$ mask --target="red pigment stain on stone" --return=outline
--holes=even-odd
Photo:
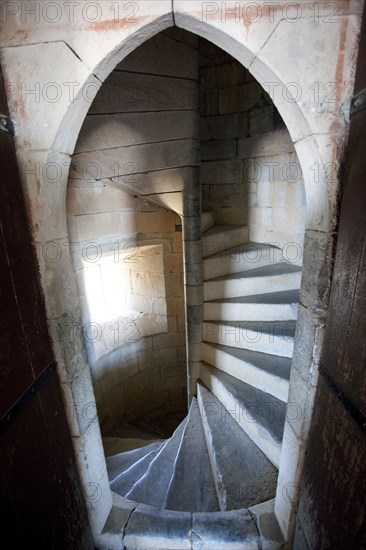
[[[252,24],[260,24],[260,19],[266,18],[266,20],[271,21],[275,13],[280,12],[282,13],[283,5],[279,5],[275,4],[273,5],[269,5],[257,6],[252,4],[247,7],[247,9],[240,14],[243,19],[243,24],[246,29],[246,37],[247,39],[250,28]],[[258,16],[260,18],[258,21]],[[275,24],[275,21],[272,22]]]
[[[28,39],[29,35],[29,32],[27,31],[17,31],[17,34],[20,42],[24,42]]]
[[[336,68],[335,76],[336,98],[337,104],[339,105],[341,100],[341,96],[343,83],[343,77],[345,61],[345,54],[347,33],[348,23],[349,23],[347,18],[343,18],[340,22],[339,43],[339,50]],[[330,132],[333,133],[337,132],[339,128],[339,120],[335,119],[332,123],[330,127]]]
[[[144,20],[150,16],[138,16],[132,20],[128,20],[124,19],[114,20],[116,19],[101,21],[90,24],[86,29],[99,32],[106,31],[115,30],[120,30],[123,28],[127,28],[130,26],[134,26],[140,23]]]
[[[337,100],[339,104],[341,93],[341,88],[343,84],[343,76],[345,59],[346,37],[347,36],[348,20],[347,18],[343,18],[340,22],[340,27],[339,50],[335,76],[337,95]]]
[[[12,110],[16,116],[16,117],[18,120],[26,118],[25,117],[25,110],[24,101],[21,99],[17,99],[12,102]]]

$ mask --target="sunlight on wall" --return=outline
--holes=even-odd
[[[150,245],[148,246],[138,246],[131,251],[117,254],[113,251],[104,253],[100,258],[96,258],[95,262],[83,261],[83,274],[88,316],[88,323],[84,326],[89,358],[94,362],[114,349],[128,343],[136,342],[143,337],[167,331],[167,325],[166,292],[164,274],[164,258],[162,245]]]

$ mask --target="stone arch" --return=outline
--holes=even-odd
[[[80,329],[72,334],[71,351],[66,353],[62,345],[70,341],[70,326],[81,326],[71,262],[51,262],[40,253],[39,257],[43,288],[45,293],[51,331],[58,361],[68,414],[89,510],[90,521],[95,534],[100,534],[114,501],[109,488],[98,421],[90,416],[90,405],[86,413],[85,403],[94,404],[92,385],[83,347],[83,337]],[[327,186],[317,183],[324,180],[324,162],[334,159],[328,152],[329,142],[325,132],[317,132],[298,103],[294,101],[287,101],[281,96],[273,99],[289,130],[303,171],[307,202],[307,230],[321,231],[320,254],[326,256],[330,244],[328,232],[332,230],[332,213],[335,201],[336,181],[331,190]],[[255,52],[235,38],[228,25],[225,31],[210,23],[198,21],[196,17],[177,13],[175,20],[178,26],[206,38],[230,54],[249,69],[262,86],[269,82],[280,86],[284,85],[276,66],[271,66],[259,59]],[[283,475],[279,477],[280,487],[276,510],[283,530],[287,532],[291,522],[294,500],[283,498],[283,488],[296,483],[301,467],[301,454],[305,451],[300,441],[303,433],[294,441],[293,436],[294,432],[289,425],[283,443]],[[58,162],[67,165],[68,153],[72,151],[89,106],[77,96],[64,113],[46,157],[48,163]],[[142,27],[109,52],[94,70],[90,69],[84,85],[103,81],[118,63],[146,39],[171,26],[171,22],[163,15]],[[32,204],[32,192],[25,186],[33,229],[39,224],[45,223],[44,233],[47,234],[47,223],[52,226],[53,220],[48,216],[47,203],[55,201],[59,211],[61,229],[59,233],[51,232],[51,240],[65,240],[65,196],[68,172],[65,168],[56,193],[53,185],[45,185],[42,197],[42,205]],[[320,312],[317,319],[304,312],[300,327],[304,331],[312,329],[311,335],[305,346],[305,352],[310,353],[317,344],[324,321]],[[311,307],[308,297],[317,292],[317,280],[307,277],[313,267],[305,265],[303,285],[304,301]],[[293,397],[303,410],[310,407],[316,379],[310,382],[311,390]],[[308,169],[308,162],[317,163],[322,175],[314,182]],[[56,315],[51,313],[54,309],[53,302],[62,302],[63,322],[59,322]],[[318,295],[314,299],[325,309],[326,297]],[[53,295],[56,281],[62,290],[58,296]],[[305,247],[312,244],[311,235],[305,237]],[[318,140],[311,134],[324,133]],[[299,349],[299,361],[304,350]],[[288,458],[291,454],[291,462],[288,466]],[[332,141],[333,153],[336,144]],[[67,330],[62,330],[66,322]],[[91,452],[94,458],[90,462]]]
[[[312,134],[311,126],[300,106],[296,100],[287,98],[288,92],[284,93],[283,87],[289,84],[282,81],[275,68],[261,62],[257,65],[253,66],[252,52],[243,44],[234,39],[230,34],[207,23],[199,22],[192,17],[185,15],[179,19],[179,26],[183,29],[205,38],[228,53],[248,69],[265,90],[268,90],[275,105],[282,117],[293,141],[303,173],[307,203],[307,229],[326,231],[331,228],[331,211],[329,197],[330,193],[326,186],[316,184],[325,179],[324,162],[319,145]],[[117,48],[112,51],[100,62],[84,84],[84,87],[93,86],[95,76],[101,83],[125,57],[145,41],[170,26],[164,18],[159,18],[154,21],[130,36]],[[51,149],[55,151],[64,150],[65,133],[68,137],[67,149],[73,150],[81,127],[90,105],[75,98],[59,126]],[[316,182],[313,173],[307,170],[310,158],[311,164],[316,166],[319,171]],[[273,93],[279,86],[282,92],[278,94]],[[301,139],[300,135],[306,136],[305,140]]]

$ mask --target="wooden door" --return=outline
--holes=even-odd
[[[297,521],[295,548],[315,550],[326,549],[339,549],[358,550],[366,548],[366,20],[364,16],[359,55],[354,99],[351,112],[350,136],[346,158],[345,172],[342,183],[342,196],[338,236],[325,339],[321,360],[319,383],[315,401],[315,410],[310,433]]]
[[[28,228],[12,134],[0,129],[0,345],[1,367],[0,402],[0,463],[1,547],[6,548],[73,549],[93,548],[86,515],[86,510],[78,475],[55,363],[47,329],[44,306],[38,278],[38,270]],[[0,71],[0,114],[8,116],[2,75]],[[7,118],[2,118],[3,126],[10,128]]]

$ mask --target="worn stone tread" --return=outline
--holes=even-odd
[[[261,295],[271,292],[278,292],[292,290],[297,290],[300,288],[301,274],[301,269],[297,267],[286,264],[277,264],[223,276],[221,277],[210,279],[204,282],[204,301],[223,299],[228,299],[237,297]]]
[[[269,266],[283,262],[283,253],[281,249],[268,244],[256,243],[251,241],[236,245],[206,257],[203,261],[203,277],[204,281],[228,275]]]
[[[146,472],[150,464],[159,452],[164,443],[155,443],[148,446],[118,454],[112,457],[107,458],[107,469],[110,481],[111,490],[122,496],[126,496],[129,491],[133,486]]]
[[[204,433],[202,425],[202,421],[198,405],[197,399],[193,398],[190,408],[188,420],[177,455],[175,462],[174,471],[169,487],[164,507],[168,509],[175,510],[195,512],[210,512],[220,510],[217,497]]]
[[[198,399],[210,458],[220,504],[221,511],[247,507],[275,497],[277,478],[277,470],[263,453],[240,427],[217,398],[202,385],[198,383]]]
[[[206,303],[221,304],[225,303],[232,304],[265,304],[269,305],[274,304],[294,304],[298,303],[299,299],[299,290],[284,290],[276,292],[264,293],[253,295],[228,298],[207,301]]]
[[[209,389],[221,402],[227,411],[254,442],[267,456],[274,466],[279,467],[280,453],[286,413],[286,404],[273,396],[243,382],[205,363],[201,363],[200,378]]]
[[[296,320],[299,300],[298,291],[292,290],[249,296],[245,296],[233,298],[227,298],[219,300],[206,301],[204,304],[204,320],[237,321],[279,321]]]
[[[249,322],[243,321],[205,321],[203,324],[203,341],[217,344],[266,353],[288,358],[292,357],[293,348],[295,336],[296,322],[292,320],[290,321],[253,321]]]
[[[188,415],[181,423],[170,438],[163,444],[156,455],[151,462],[145,474],[140,478],[126,495],[126,497],[135,501],[153,506],[163,507],[165,501],[168,488],[173,474],[175,461],[178,450],[180,446],[186,424],[188,420]]]
[[[272,395],[283,401],[287,401],[291,366],[291,359],[286,357],[282,357],[255,351],[237,348],[218,344],[211,344],[203,341],[202,348],[202,357],[203,361],[234,377]]]

